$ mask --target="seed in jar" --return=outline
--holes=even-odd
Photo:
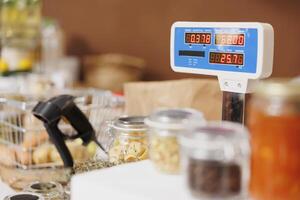
[[[118,146],[113,146],[109,151],[109,158],[110,162],[115,163],[116,163],[123,160],[124,158],[124,156],[122,148],[120,145],[116,145]]]
[[[148,157],[148,153],[147,148],[148,148],[147,141],[145,138],[129,138],[129,140],[126,136],[126,138],[119,138],[115,140],[112,146],[109,151],[109,160],[114,163],[131,162],[145,159]]]
[[[143,160],[148,159],[148,151],[146,147],[145,150],[145,151],[141,153],[141,154],[138,158],[140,159],[138,160]]]
[[[130,155],[125,155],[124,160],[126,162],[132,162],[136,161],[137,157],[136,159],[136,156]]]
[[[142,152],[144,152],[144,148],[141,143],[137,142],[133,142],[129,143],[129,144],[126,154],[132,155],[136,157]]]

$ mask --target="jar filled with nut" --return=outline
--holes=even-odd
[[[201,124],[205,121],[203,117],[202,113],[192,109],[168,109],[155,112],[144,121],[149,127],[149,139],[150,149],[149,151],[151,160],[159,171],[170,174],[178,174],[180,171],[180,158],[178,136],[184,133],[187,127]]]
[[[192,196],[198,199],[213,200],[219,199],[226,200],[234,200],[247,199],[248,195],[249,167],[249,160],[250,148],[248,132],[242,125],[230,122],[210,122],[205,125],[193,128],[180,138],[180,142],[182,147],[182,163],[188,188]]]
[[[115,120],[111,123],[110,130],[113,135],[114,140],[109,150],[109,161],[116,164],[124,163],[129,162],[133,162],[148,159],[148,145],[146,131],[147,133],[147,128],[144,122],[145,117],[139,116],[132,116],[130,117],[122,117]]]

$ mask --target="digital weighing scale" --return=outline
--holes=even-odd
[[[188,73],[217,76],[219,81],[220,87],[223,92],[223,98],[222,119],[225,120],[244,123],[244,113],[246,98],[246,94],[252,92],[254,84],[257,80],[269,77],[272,72],[273,64],[274,32],[271,24],[261,23],[225,22],[176,22],[172,25],[171,32],[171,44],[170,48],[171,62],[172,69],[176,72]]]
[[[207,75],[213,75],[218,77],[221,89],[224,93],[223,100],[223,120],[243,122],[245,95],[251,91],[255,81],[270,76],[272,71],[273,57],[274,34],[272,26],[268,24],[258,23],[209,23],[187,22],[177,22],[173,24],[171,32],[171,65],[173,70],[177,72],[182,72]],[[163,200],[167,199],[182,200],[194,200],[185,189],[184,180],[184,176],[167,175],[159,173],[154,169],[149,161],[143,161],[134,163],[123,165],[79,175],[73,176],[71,185],[72,195],[72,200],[96,199],[100,194],[103,199],[117,200],[121,199],[128,200]]]

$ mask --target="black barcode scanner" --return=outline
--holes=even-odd
[[[43,102],[39,102],[33,109],[33,114],[39,119],[43,122],[51,140],[56,147],[63,161],[65,167],[73,167],[74,162],[71,154],[65,142],[66,139],[74,139],[81,138],[83,142],[83,145],[86,145],[93,141],[106,153],[106,152],[102,145],[97,141],[94,129],[85,115],[77,106],[74,101],[76,97],[69,95],[61,95],[50,99],[50,100]],[[64,133],[59,129],[58,125],[61,119],[67,120],[77,133],[71,136],[68,134]]]

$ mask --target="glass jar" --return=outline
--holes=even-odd
[[[240,124],[229,122],[210,122],[205,125],[196,127],[191,129],[187,133],[180,137],[181,148],[182,152],[182,163],[185,179],[189,190],[192,196],[202,200],[214,200],[219,199],[238,200],[245,199],[247,195],[249,175],[249,158],[250,150],[249,139],[247,130]]]
[[[22,193],[19,193],[11,195],[5,197],[4,200],[21,200],[19,199],[24,200],[46,200],[43,197],[37,194],[25,192],[20,192]]]
[[[28,192],[38,194],[44,197],[45,200],[64,200],[65,196],[64,191],[62,185],[56,182],[32,182],[28,187],[23,190],[26,192]]]
[[[155,112],[145,120],[146,123],[149,127],[150,159],[158,170],[164,173],[173,174],[178,174],[180,170],[180,150],[178,140],[178,136],[185,132],[186,127],[189,125],[200,124],[204,122],[203,114],[202,113],[192,109],[168,109]]]
[[[42,0],[6,0],[2,1],[1,10],[1,16],[0,20],[1,26],[1,46],[0,73],[7,75],[12,73],[28,71],[31,71],[38,63],[40,51],[40,36],[41,14]]]
[[[148,158],[148,148],[147,133],[146,135],[147,128],[144,122],[145,117],[139,116],[133,116],[129,117],[123,117],[119,118],[112,122],[110,129],[114,139],[110,148],[109,149],[109,161],[113,163],[123,163],[144,160]]]
[[[251,181],[250,185],[251,195],[257,200],[296,200],[300,199],[300,122],[300,83],[292,82],[285,80],[274,80],[261,83],[257,88],[250,104],[249,115],[249,127],[252,139],[252,153],[251,176]]]

